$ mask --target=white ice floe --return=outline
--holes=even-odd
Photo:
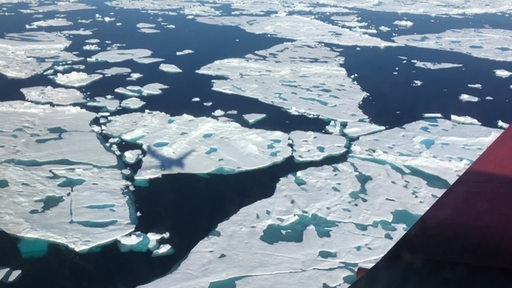
[[[482,84],[468,84],[467,86],[471,88],[480,89],[482,89]]]
[[[203,173],[226,174],[256,169],[278,163],[291,155],[291,151],[288,145],[288,135],[281,132],[245,128],[236,123],[216,120],[209,118],[197,118],[187,115],[171,117],[164,113],[147,111],[143,113],[133,113],[110,117],[110,122],[105,125],[103,132],[114,137],[119,137],[126,141],[142,144],[147,153],[143,160],[143,165],[134,178],[139,179],[145,179],[157,177],[163,174],[186,173]]]
[[[134,232],[129,235],[123,236],[118,238],[117,241],[118,246],[121,252],[126,252],[130,251],[139,252],[153,251],[152,256],[156,257],[161,256],[169,255],[175,252],[171,245],[165,244],[160,243],[161,240],[165,240],[169,237],[168,233],[164,234],[151,233],[145,234],[141,232]]]
[[[172,73],[178,73],[183,71],[175,65],[171,64],[167,64],[163,63],[164,64],[160,64],[159,69],[165,72]]]
[[[126,79],[130,81],[135,81],[140,78],[143,77],[143,74],[137,73],[132,73],[129,75],[131,76]]]
[[[116,49],[112,50],[100,52],[88,59],[88,61],[94,62],[97,61],[104,61],[112,63],[123,62],[123,61],[132,60],[136,61],[146,57],[150,57],[153,52],[147,49]]]
[[[131,231],[134,227],[130,219],[129,200],[123,193],[129,183],[123,179],[115,156],[104,148],[96,134],[89,125],[95,114],[75,107],[54,107],[21,101],[0,102],[0,115],[3,120],[0,126],[0,169],[2,170],[0,190],[0,228],[9,233],[22,237],[38,238],[47,241],[58,242],[79,251],[108,242]],[[20,251],[23,256],[28,251]]]
[[[225,111],[221,110],[222,109],[219,109],[215,110],[213,113],[212,111],[212,116],[219,117],[220,117],[225,115]]]
[[[142,154],[141,150],[134,149],[136,150],[129,150],[124,152],[123,155],[123,161],[128,164],[133,164],[142,158]]]
[[[363,121],[368,118],[357,107],[366,94],[347,74],[346,70],[340,67],[339,63],[344,60],[335,52],[318,44],[308,44],[297,42],[279,44],[267,50],[259,51],[241,58],[236,58],[220,60],[201,68],[198,73],[225,77],[228,79],[213,80],[213,89],[221,92],[255,98],[263,102],[282,107],[292,113],[324,118],[347,122],[349,128],[352,122]],[[361,124],[370,124],[365,122]]]
[[[64,12],[69,11],[86,10],[91,9],[95,9],[95,7],[93,6],[88,5],[84,3],[70,2],[58,2],[57,4],[51,5],[37,5],[32,6],[27,10],[22,10],[22,12],[27,13],[40,13],[54,11]],[[11,2],[22,2],[18,0],[14,1]]]
[[[19,90],[24,94],[26,100],[39,103],[51,103],[59,105],[69,105],[75,103],[81,103],[85,102],[84,95],[79,91],[75,89],[58,88],[54,88],[50,86],[45,87],[43,86],[37,86],[33,87],[23,88]]]
[[[84,45],[82,48],[83,50],[88,51],[98,51],[102,49],[97,45],[95,44],[87,44],[89,45]]]
[[[60,31],[60,33],[67,36],[70,35],[91,35],[94,33],[90,30],[88,30],[81,28],[77,30],[68,30]]]
[[[476,102],[480,101],[480,97],[479,99],[478,97],[467,94],[464,94],[464,93],[460,95],[459,98],[462,102]]]
[[[336,135],[317,133],[309,131],[292,131],[289,136],[293,147],[293,154],[295,161],[299,162],[312,161],[319,161],[326,157],[341,155],[347,151],[346,147],[347,143],[346,138]]]
[[[500,128],[506,129],[508,128],[510,124],[507,123],[500,120],[497,121],[497,126]]]
[[[254,124],[262,120],[268,116],[265,114],[255,113],[251,113],[249,114],[244,114],[243,117],[250,125]]]
[[[440,63],[424,62],[416,60],[412,60],[411,62],[415,64],[415,66],[420,68],[436,70],[439,69],[444,69],[461,67],[463,66],[462,64],[444,63]]]
[[[418,80],[414,80],[412,84],[411,85],[411,86],[416,87],[418,87],[422,85],[423,83],[422,81]]]
[[[110,68],[101,70],[98,70],[95,72],[103,74],[108,77],[110,76],[117,75],[123,75],[131,73],[131,69],[130,68],[122,67],[114,67]]]
[[[104,76],[100,74],[88,74],[84,72],[78,72],[74,71],[66,74],[59,73],[55,76],[50,76],[55,82],[64,86],[75,87],[81,87],[86,86],[91,83],[102,78]]]
[[[511,76],[512,74],[512,72],[502,69],[496,69],[498,70],[494,70],[496,76],[502,78],[507,78]]]
[[[158,95],[163,93],[162,89],[166,89],[170,87],[160,83],[151,83],[140,87],[142,86],[137,86],[133,85],[125,87],[120,87],[115,89],[115,92],[122,94],[129,97],[136,97],[143,96]]]
[[[394,21],[393,24],[399,27],[404,28],[409,28],[413,26],[414,24],[413,22],[406,20],[396,20],[398,21]]]
[[[149,64],[153,63],[160,62],[164,61],[166,59],[161,58],[151,57],[142,57],[144,58],[139,58],[133,59],[135,62],[143,64]]]
[[[121,105],[121,107],[128,109],[138,109],[145,105],[145,102],[142,100],[138,98],[130,98],[122,101],[120,105]]]
[[[473,118],[469,116],[463,116],[455,115],[451,115],[451,120],[456,123],[464,124],[477,125],[481,125],[481,124],[478,120]]]
[[[180,51],[176,52],[176,55],[179,56],[190,54],[194,53],[194,51],[189,49],[187,49]]]
[[[10,33],[0,40],[0,72],[10,78],[19,78],[24,79],[43,72],[51,67],[55,63],[73,61],[81,60],[73,54],[63,51],[72,43],[64,37],[54,33],[40,32],[27,32],[25,33]]]
[[[352,145],[353,155],[365,158],[369,158],[388,163],[392,163],[404,171],[411,170],[412,174],[419,172],[435,176],[437,182],[442,183],[443,179],[451,184],[501,132],[500,130],[474,125],[465,125],[466,120],[453,122],[443,119],[435,119],[431,118],[408,124],[401,127],[362,137]],[[461,122],[465,124],[457,124]]]
[[[433,34],[420,34],[399,36],[392,38],[395,42],[406,45],[418,47],[457,52],[467,54],[476,57],[500,61],[512,61],[512,49],[508,48],[512,46],[512,30],[494,29],[453,29],[441,33]]]
[[[142,33],[152,34],[155,33],[159,33],[160,31],[161,30],[150,28],[141,28],[137,30]]]
[[[113,97],[107,97],[109,96],[105,97],[96,97],[92,100],[87,103],[88,106],[101,107],[110,112],[111,112],[115,111],[119,109],[120,101],[116,99],[113,99]]]
[[[44,20],[34,22],[26,26],[27,29],[33,29],[41,27],[55,27],[68,26],[73,25],[73,23],[63,18],[56,18],[52,19]]]
[[[299,16],[281,16],[265,17],[243,16],[237,16],[235,17],[200,17],[196,19],[199,22],[216,25],[228,25],[237,26],[251,33],[268,34],[278,37],[287,38],[301,41],[329,43],[341,45],[376,46],[380,47],[395,46],[398,44],[391,42],[387,42],[378,38],[366,35],[363,33],[325,23],[311,17]]]

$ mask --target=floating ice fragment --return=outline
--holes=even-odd
[[[163,61],[166,60],[162,58],[148,57],[142,57],[144,58],[139,58],[133,59],[135,62],[143,64],[149,64]]]
[[[416,87],[418,87],[422,85],[423,83],[422,81],[418,80],[414,80],[412,84],[411,85],[411,86]]]
[[[51,103],[59,105],[69,105],[75,103],[81,103],[85,102],[84,95],[79,91],[75,89],[58,88],[54,88],[50,86],[45,87],[43,86],[36,86],[34,87],[23,88],[19,90],[24,94],[26,99],[33,102],[42,103]]]
[[[507,129],[509,126],[509,124],[504,122],[500,120],[497,121],[497,126],[500,128]]]
[[[226,114],[225,113],[223,110],[219,109],[215,110],[212,114],[213,116],[220,117]]]
[[[194,53],[194,51],[189,49],[187,49],[180,51],[176,52],[176,55],[179,56],[190,54]]]
[[[174,248],[172,248],[172,246],[168,244],[162,244],[164,245],[160,245],[158,249],[154,250],[152,254],[153,257],[164,256],[170,255],[174,253]]]
[[[481,100],[478,97],[466,94],[465,95],[464,93],[460,95],[459,98],[462,102],[477,102]]]
[[[182,72],[182,70],[176,66],[172,64],[161,64],[159,67],[159,69],[165,72],[172,73],[177,73]]]
[[[421,61],[415,60],[410,61],[415,64],[415,66],[420,68],[436,70],[439,69],[445,69],[461,67],[463,66],[462,64],[444,63],[423,62]]]
[[[73,25],[73,23],[63,18],[54,18],[56,19],[51,19],[34,22],[26,26],[27,29],[34,29],[40,27],[52,27],[52,26],[56,27]]]
[[[94,44],[89,44],[82,47],[82,49],[86,51],[98,51],[102,49],[98,46]]]
[[[115,75],[122,75],[131,73],[131,69],[130,68],[122,67],[113,67],[107,69],[99,70],[95,71],[98,73],[101,73],[105,75],[107,77]]]
[[[133,164],[142,158],[142,152],[139,150],[129,150],[123,153],[123,160],[128,164]]]
[[[152,51],[145,49],[116,49],[118,50],[113,50],[101,52],[93,56],[88,60],[93,62],[96,61],[104,61],[112,63],[121,62],[129,60],[136,60],[142,58],[151,56]]]
[[[95,97],[95,98],[87,103],[88,106],[102,107],[106,109],[107,111],[111,112],[115,111],[120,108],[119,107],[119,100],[115,99],[110,99],[106,97]]]
[[[482,84],[468,84],[467,86],[471,88],[482,89]]]
[[[121,107],[128,109],[138,109],[145,105],[145,102],[138,98],[130,98],[122,101],[120,105],[121,105]]]
[[[139,73],[132,73],[129,75],[131,76],[126,79],[130,81],[135,81],[140,78],[144,76],[143,75]]]
[[[399,27],[404,28],[408,28],[412,27],[414,23],[410,21],[406,20],[396,20],[398,21],[394,21],[393,24]]]
[[[100,74],[88,74],[84,72],[78,72],[74,71],[66,74],[58,73],[57,76],[51,76],[56,83],[66,86],[75,87],[82,87],[102,78],[104,76]]]
[[[165,89],[169,88],[168,86],[158,83],[152,83],[144,86],[143,87],[139,86],[127,86],[126,88],[122,87],[117,88],[116,87],[115,92],[131,97],[146,96],[153,95],[157,95],[161,94],[163,89]]]
[[[481,123],[477,120],[469,116],[465,116],[451,115],[451,120],[456,123],[462,124],[481,125]]]
[[[262,120],[268,116],[265,114],[253,113],[251,114],[244,114],[243,117],[250,125],[254,124]]]
[[[502,78],[507,78],[511,76],[512,74],[512,72],[502,69],[497,69],[499,70],[494,70],[496,76]]]

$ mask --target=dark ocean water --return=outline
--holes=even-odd
[[[155,258],[149,253],[133,252],[121,253],[115,243],[103,247],[97,251],[80,254],[60,245],[50,244],[46,256],[33,259],[23,259],[17,250],[18,238],[0,231],[0,266],[23,270],[22,278],[10,284],[0,283],[0,287],[130,287],[147,282],[167,273],[183,260],[198,241],[215,231],[217,224],[228,218],[244,206],[272,195],[278,180],[290,173],[310,167],[342,162],[347,158],[343,155],[316,162],[296,164],[290,158],[279,165],[233,175],[215,175],[208,177],[196,175],[166,175],[161,178],[151,180],[149,187],[137,187],[133,194],[136,208],[142,215],[138,220],[136,231],[170,233],[169,243],[177,250],[173,255]],[[182,69],[183,73],[169,74],[158,70],[159,63],[141,64],[130,61],[119,63],[86,63],[88,73],[115,66],[127,67],[145,76],[136,82],[126,81],[124,75],[105,77],[81,89],[89,98],[115,94],[114,88],[158,82],[170,86],[163,94],[144,98],[147,103],[141,110],[157,110],[173,115],[190,114],[196,116],[208,116],[217,109],[239,111],[238,115],[230,116],[241,125],[248,126],[240,115],[248,113],[265,113],[267,118],[249,127],[282,131],[305,130],[321,132],[327,123],[323,120],[290,114],[280,108],[248,98],[211,91],[211,77],[194,73],[197,69],[216,60],[237,57],[274,46],[287,40],[249,33],[237,28],[201,24],[183,16],[152,15],[133,10],[120,10],[94,3],[100,9],[65,12],[67,19],[75,23],[75,27],[63,29],[95,28],[93,36],[72,35],[73,44],[66,50],[88,58],[98,52],[81,50],[88,38],[101,39],[100,47],[105,48],[105,41],[123,44],[126,49],[143,48],[153,50],[153,57],[164,58]],[[496,78],[493,69],[512,69],[512,64],[475,58],[457,53],[407,47],[393,48],[337,47],[343,49],[341,55],[346,58],[344,67],[370,96],[361,101],[360,108],[376,124],[395,127],[420,119],[423,113],[441,113],[446,117],[452,114],[468,115],[477,119],[485,125],[495,127],[497,119],[512,123],[510,96],[512,80]],[[510,28],[501,16],[484,15],[468,21],[463,19],[434,18],[423,16],[406,15],[415,25],[409,30],[393,31],[401,34],[441,32],[448,27],[462,28],[490,26],[501,28]],[[23,99],[20,88],[41,85],[56,85],[42,74],[25,80],[15,80],[0,76],[1,101]],[[31,15],[17,13],[16,16],[0,16],[0,30],[5,33],[25,31],[24,25],[41,19],[33,19]],[[377,26],[391,26],[393,21],[402,19],[404,15],[359,11],[362,20]],[[409,61],[405,63],[399,56],[414,60],[463,64],[463,67],[438,70],[429,70],[416,67]],[[137,23],[143,22],[157,24],[160,17],[167,23],[175,25],[176,29],[157,28],[162,32],[153,34],[135,32]],[[474,103],[461,101],[457,98],[462,92],[483,98],[491,95],[495,100]],[[90,23],[78,23],[77,19],[94,19],[96,13],[117,19],[109,23],[94,21]],[[176,57],[176,52],[191,48],[195,53]],[[213,102],[209,108],[191,99],[198,96],[202,102]],[[44,13],[46,19],[50,19],[63,12]],[[466,87],[476,83],[484,85],[482,90]],[[410,85],[416,79],[424,84],[416,88]],[[133,144],[120,145],[121,150],[133,149]],[[390,32],[376,35],[385,39],[390,39]],[[58,31],[64,28],[48,27],[45,31]],[[81,106],[86,109],[97,111],[99,109]],[[24,3],[10,8],[24,7]],[[117,100],[125,98],[116,94]],[[128,111],[119,111],[113,114],[120,114]]]

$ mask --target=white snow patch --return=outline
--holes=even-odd
[[[502,121],[500,120],[497,121],[497,126],[500,128],[506,129],[508,128],[510,124]]]

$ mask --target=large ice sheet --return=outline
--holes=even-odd
[[[119,137],[127,141],[142,144],[146,152],[141,169],[137,172],[136,179],[145,179],[157,177],[163,174],[184,173],[206,173],[227,174],[269,166],[282,161],[291,155],[291,151],[288,145],[288,135],[281,132],[245,128],[236,123],[217,120],[203,117],[197,118],[187,115],[173,117],[161,112],[146,111],[145,113],[133,113],[110,117],[110,122],[105,125],[103,132],[114,137]]]
[[[359,103],[367,94],[347,75],[346,70],[339,65],[344,60],[335,52],[318,44],[310,44],[299,42],[279,44],[271,48],[248,55],[244,58],[236,58],[220,60],[201,68],[197,73],[226,77],[227,79],[213,80],[213,89],[221,92],[240,95],[257,99],[263,102],[282,107],[291,112],[345,122],[358,122],[369,125],[366,121],[367,117],[357,108]]]
[[[59,105],[69,105],[75,103],[81,103],[85,102],[84,95],[79,91],[75,89],[56,88],[49,86],[37,86],[33,87],[29,87],[20,89],[24,95],[26,99],[33,102],[44,103],[51,103]]]
[[[55,63],[69,61],[76,61],[80,59],[72,54],[63,50],[69,46],[71,42],[64,37],[55,33],[41,32],[27,32],[23,33],[10,33],[0,40],[0,72],[10,78],[19,78],[24,79],[43,72],[49,68]]]
[[[289,287],[290,283],[308,283],[303,287],[347,287],[354,279],[357,266],[372,266],[436,200],[456,178],[449,176],[459,174],[470,162],[475,160],[498,134],[500,130],[476,126],[455,124],[443,119],[429,119],[360,138],[353,147],[355,154],[344,163],[313,168],[294,173],[280,180],[273,196],[243,208],[236,214],[218,226],[215,232],[197,245],[174,272],[147,285],[147,287],[167,287],[172,284],[181,287],[236,287],[262,287],[272,282],[272,287]],[[434,171],[420,170],[431,165],[442,165],[442,170]]]
[[[512,31],[500,29],[454,29],[436,34],[420,34],[399,36],[392,39],[396,42],[405,45],[426,48],[458,52],[470,55],[476,57],[500,61],[512,61],[512,50],[508,48],[512,45]]]
[[[345,138],[338,135],[334,135],[311,132],[312,131],[292,131],[290,134],[290,139],[293,146],[293,155],[297,162],[310,161],[317,161],[329,156],[337,156],[346,152],[347,150],[345,146],[348,144]]]
[[[363,33],[340,27],[331,25],[309,17],[301,16],[280,16],[266,17],[237,16],[229,17],[200,17],[196,20],[203,23],[215,25],[230,25],[237,26],[249,32],[260,34],[268,34],[300,41],[329,43],[341,45],[376,46],[382,47],[389,46],[396,46],[397,44],[385,41],[378,38],[366,35]]]
[[[115,155],[105,149],[89,125],[95,114],[75,107],[54,107],[21,101],[0,102],[0,116],[3,121],[0,125],[0,167],[3,172],[0,178],[0,229],[22,237],[38,238],[49,241],[59,242],[79,251],[110,241],[132,230],[134,226],[130,221],[129,200],[123,193],[129,183],[123,179]]]

